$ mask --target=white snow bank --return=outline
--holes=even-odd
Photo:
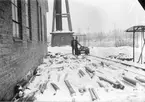
[[[50,52],[57,53],[64,53],[62,54],[72,53],[71,49],[72,50],[73,49],[69,46],[66,46],[62,47],[48,47],[48,51]]]

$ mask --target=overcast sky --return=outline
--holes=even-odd
[[[124,30],[130,27],[130,26],[137,25],[145,24],[145,12],[138,2],[138,0],[69,0],[70,10],[72,23],[73,29],[76,32],[80,31],[81,32],[98,32],[103,31],[107,32],[115,28],[118,29],[118,28]],[[51,31],[52,25],[52,16],[53,4],[53,0],[48,0],[49,9],[48,18],[48,33],[52,32]],[[66,22],[62,23],[66,26]],[[67,29],[65,26],[64,29]],[[64,8],[63,9],[64,11]]]

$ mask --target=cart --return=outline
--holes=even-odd
[[[82,46],[78,49],[78,53],[79,55],[83,54],[88,55],[90,52],[89,48],[84,46]]]

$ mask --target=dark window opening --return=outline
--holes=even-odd
[[[12,17],[13,25],[12,23],[13,27],[12,29],[13,33],[13,37],[15,38],[22,39],[22,33],[20,32],[21,30],[21,17],[20,19],[21,15],[21,11],[20,13],[21,7],[21,1],[19,0],[11,0],[12,10]]]
[[[26,32],[28,40],[32,40],[31,30],[31,26],[30,23],[31,21],[30,16],[31,18],[30,14],[31,16],[30,11],[30,0],[25,0],[25,9],[26,13],[25,11],[26,24]]]

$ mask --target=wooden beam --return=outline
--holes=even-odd
[[[56,0],[54,0],[53,7],[53,15],[52,28],[52,32],[54,32],[55,21],[56,13],[55,8],[56,4]]]
[[[56,0],[56,4],[55,11],[56,9],[56,14],[60,14],[58,15],[56,15],[56,30],[62,31],[62,15],[61,17],[62,9],[62,0]]]
[[[72,25],[70,15],[69,5],[68,0],[65,0],[66,6],[66,10],[68,14],[69,14],[67,20],[68,18],[68,22],[69,30],[72,31]]]
[[[133,62],[135,62],[135,32],[133,32]]]
[[[142,35],[141,40],[143,36],[143,45],[141,49],[141,53],[139,57],[138,62],[139,63],[141,59],[141,63],[142,65],[143,56],[143,52],[145,45],[145,43],[144,32],[142,32]]]

